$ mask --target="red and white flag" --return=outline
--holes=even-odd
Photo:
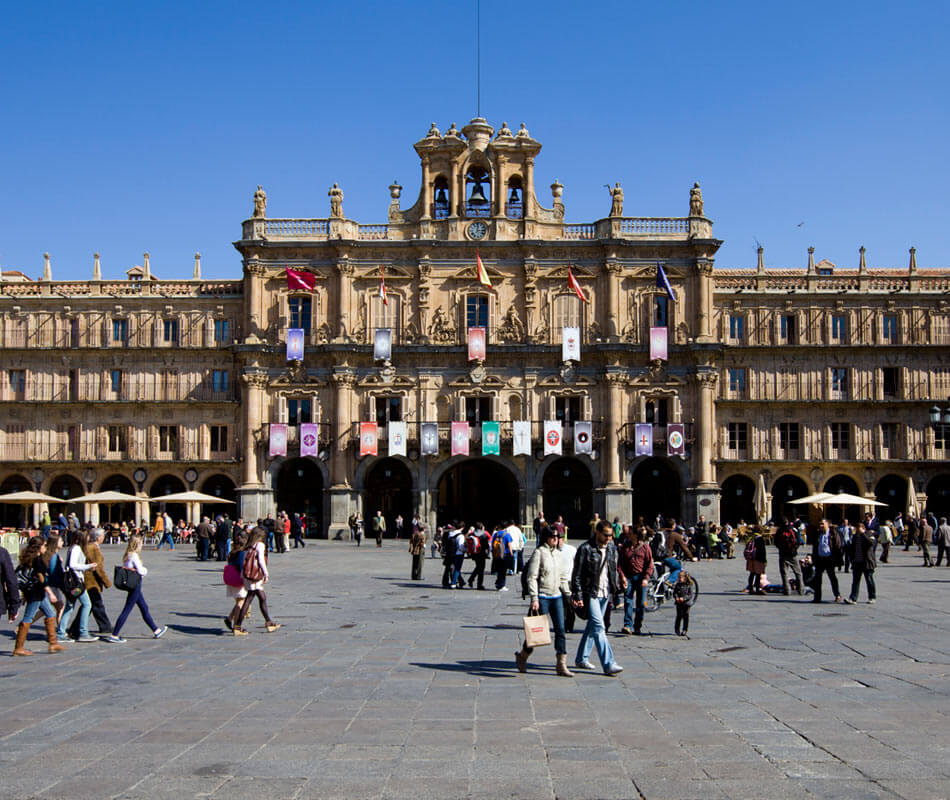
[[[470,431],[468,422],[452,422],[451,427],[451,455],[460,455],[469,456],[469,451]]]
[[[270,425],[269,446],[269,457],[272,458],[280,456],[286,456],[287,452],[287,424],[273,423]]]
[[[360,422],[360,456],[372,455],[375,456],[378,454],[378,430],[376,422]]]
[[[583,302],[588,303],[589,301],[585,295],[580,285],[574,276],[571,267],[568,268],[568,280],[569,286],[574,292]]]
[[[480,284],[492,289],[492,285],[488,274],[480,258],[478,248],[476,248],[476,264],[477,278]]]
[[[544,456],[553,454],[562,455],[562,423],[558,420],[544,420]]]
[[[286,268],[287,284],[288,291],[314,291],[315,287],[315,275],[307,271],[295,270],[290,267]]]
[[[385,284],[384,269],[382,265],[380,265],[380,284],[379,288],[378,295],[381,298],[384,305],[388,305],[388,301]]]

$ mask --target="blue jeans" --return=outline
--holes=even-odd
[[[269,552],[274,552],[274,531],[268,530],[266,537],[266,547]]]
[[[206,561],[209,559],[210,549],[210,540],[207,538],[198,538],[198,559],[201,561]]]
[[[460,582],[464,582],[461,575],[465,556],[464,552],[461,554],[455,554],[453,561],[453,567],[451,575],[451,585],[456,586],[460,584]]]
[[[638,573],[629,579],[624,595],[625,599],[624,606],[624,627],[638,632],[641,628],[644,614],[647,587],[640,586],[645,576]]]
[[[559,595],[556,597],[539,597],[539,610],[541,614],[548,614],[550,617],[554,634],[555,653],[560,654],[566,654],[566,642],[564,609],[562,597]]]
[[[57,631],[57,637],[63,639],[67,638],[67,630],[72,620],[75,611],[78,605],[79,621],[79,634],[80,638],[85,638],[89,636],[88,629],[88,621],[91,610],[91,601],[87,592],[84,591],[78,598],[66,598],[66,606]]]
[[[592,598],[587,599],[588,620],[585,629],[578,646],[575,662],[579,664],[588,660],[593,647],[596,646],[599,660],[605,670],[614,665],[614,656],[607,637],[603,617],[609,603],[609,598]]]
[[[662,561],[667,568],[667,576],[665,576],[669,583],[675,584],[682,569],[681,562],[677,559],[672,557],[668,557]]]
[[[33,600],[28,602],[24,612],[23,621],[28,624],[32,623],[38,610],[42,611],[44,617],[50,617],[55,618],[56,612],[45,595],[41,600]]]
[[[174,549],[174,542],[173,537],[171,532],[165,531],[160,541],[157,549],[161,549],[165,543],[167,541],[170,546],[170,549]]]
[[[128,617],[134,607],[138,606],[144,621],[149,627],[151,631],[155,632],[158,628],[151,616],[147,605],[143,597],[140,584],[137,588],[129,593],[124,607],[113,629],[113,635],[118,636],[121,629]]]

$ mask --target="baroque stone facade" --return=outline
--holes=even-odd
[[[824,262],[793,270],[747,270],[712,268],[718,247],[698,184],[683,193],[685,217],[624,217],[622,187],[611,188],[602,219],[586,224],[564,223],[565,187],[555,180],[549,209],[535,196],[534,163],[542,147],[523,126],[515,133],[476,118],[460,130],[432,128],[415,146],[421,162],[420,192],[412,207],[403,209],[399,182],[389,185],[388,223],[366,225],[346,218],[341,185],[329,187],[326,218],[267,218],[266,195],[260,186],[236,247],[244,261],[241,280],[202,282],[197,259],[193,280],[157,281],[146,264],[122,281],[76,281],[54,282],[48,262],[43,280],[0,283],[0,332],[5,371],[0,386],[0,491],[34,488],[61,497],[114,488],[154,497],[190,487],[237,501],[238,514],[251,519],[284,509],[309,513],[322,535],[345,535],[350,514],[422,515],[432,526],[449,518],[529,521],[541,508],[583,529],[593,513],[624,519],[665,515],[735,520],[785,513],[787,500],[824,489],[876,496],[896,510],[906,505],[910,478],[920,503],[950,511],[947,428],[929,424],[929,406],[950,396],[948,272],[908,270],[868,269],[862,249],[857,269],[843,270]],[[564,453],[545,457],[541,443],[545,419],[564,423]],[[450,422],[471,423],[471,456],[449,456]],[[379,422],[379,456],[359,457],[359,422]],[[480,422],[501,422],[501,455],[481,456]],[[513,421],[531,421],[532,455],[512,456]],[[408,455],[389,456],[387,432],[392,421],[407,422]],[[299,424],[317,424],[320,455],[299,457]],[[581,329],[581,360],[562,361],[562,328]],[[487,358],[468,361],[467,329],[487,328]],[[668,329],[669,360],[650,361],[650,327]],[[573,453],[573,423],[592,422],[593,453]],[[288,456],[269,457],[270,425],[288,424]],[[653,456],[636,455],[634,425],[653,422]],[[439,455],[421,455],[420,425],[438,423]],[[667,425],[685,425],[685,455],[667,457]],[[286,359],[286,329],[304,329],[304,360]],[[374,361],[375,330],[392,330],[392,358]],[[677,297],[671,302],[657,285],[657,265],[661,263]],[[288,269],[304,274],[314,289],[288,289]],[[144,503],[110,514],[147,516]],[[568,282],[570,272],[587,298],[584,303]],[[476,252],[491,285],[478,280]]]

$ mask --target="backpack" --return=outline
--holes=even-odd
[[[474,534],[470,534],[466,540],[466,550],[469,556],[473,557],[477,555],[481,552],[481,542],[478,536]]]
[[[663,541],[663,536],[657,532],[651,540],[650,545],[652,556],[654,561],[661,561],[667,557],[667,551]]]
[[[38,583],[36,574],[32,566],[18,565],[15,570],[19,591],[26,597],[34,591]]]
[[[743,557],[747,560],[756,560],[756,553],[755,538],[750,539],[745,548],[743,553]]]
[[[82,595],[85,590],[85,586],[84,577],[76,574],[74,570],[70,568],[65,568],[63,578],[63,589],[64,593],[67,597],[75,599]]]
[[[264,572],[259,560],[259,556],[255,546],[247,550],[246,553],[242,572],[242,576],[249,581],[254,582],[261,581],[264,577]]]
[[[493,538],[491,546],[493,558],[499,559],[503,558],[503,545],[501,536],[497,536]]]
[[[776,544],[779,550],[783,552],[790,552],[796,550],[798,544],[797,539],[793,530],[789,528],[785,528],[778,533],[776,537]]]

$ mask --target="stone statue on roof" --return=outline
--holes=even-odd
[[[610,217],[621,217],[623,214],[624,193],[618,181],[613,188],[608,188],[612,198],[612,205],[610,213]]]
[[[703,199],[701,190],[698,182],[695,182],[690,192],[690,208],[689,215],[692,216],[703,217],[704,215]]]
[[[497,138],[512,138],[512,132],[508,126],[507,127],[507,122],[503,122],[502,126],[497,135]]]
[[[344,195],[342,189],[339,188],[338,183],[335,182],[328,193],[331,205],[331,217],[338,218],[343,218],[343,211],[342,206]]]
[[[267,194],[259,184],[253,196],[254,205],[253,218],[264,218],[266,215]]]
[[[441,133],[434,122],[432,122],[426,138],[435,138],[442,139]]]

